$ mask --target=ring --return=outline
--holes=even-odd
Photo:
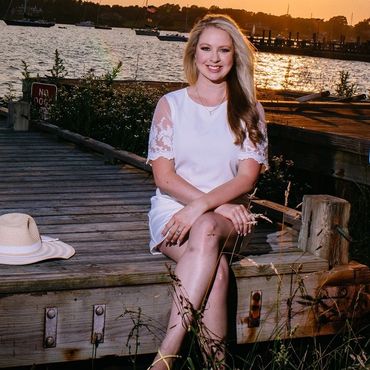
[[[175,233],[178,234],[180,234],[182,232],[178,230],[177,229]]]

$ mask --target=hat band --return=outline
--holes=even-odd
[[[31,254],[37,252],[41,247],[42,246],[41,241],[39,241],[31,245],[17,246],[8,246],[0,245],[0,255],[20,255]]]

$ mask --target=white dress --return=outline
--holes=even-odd
[[[187,87],[167,94],[159,100],[153,118],[149,139],[148,162],[161,157],[174,160],[175,172],[195,187],[204,192],[208,192],[214,188],[236,177],[239,161],[245,159],[254,159],[266,169],[268,165],[267,158],[267,134],[263,108],[259,102],[257,107],[260,116],[259,127],[265,139],[255,147],[247,137],[242,146],[233,144],[235,139],[229,127],[227,119],[227,101],[216,107],[206,107],[193,101],[188,94]],[[157,188],[156,195],[151,198],[151,209],[149,213],[150,245],[150,251],[154,254],[160,253],[156,247],[165,239],[161,232],[173,214],[180,210],[184,205]]]

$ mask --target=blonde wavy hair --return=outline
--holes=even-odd
[[[227,77],[228,101],[227,109],[229,126],[235,137],[235,144],[242,145],[246,135],[246,129],[250,139],[255,145],[263,140],[263,136],[258,127],[258,123],[259,117],[256,105],[257,102],[256,95],[254,75],[255,59],[255,48],[242,33],[239,27],[233,19],[226,15],[220,14],[208,14],[196,23],[192,29],[185,49],[183,62],[185,75],[187,80],[190,85],[194,85],[198,78],[198,70],[196,66],[195,57],[196,49],[200,36],[205,29],[209,27],[214,27],[222,30],[228,33],[232,39],[234,50],[234,64]]]

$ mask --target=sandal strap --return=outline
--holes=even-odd
[[[171,369],[166,359],[171,358],[181,358],[181,356],[177,355],[165,355],[163,356],[159,349],[158,352],[158,353],[160,357],[151,364],[147,370],[153,369],[152,368],[153,366],[159,362],[162,361],[164,362],[167,368],[167,370],[171,370]]]

